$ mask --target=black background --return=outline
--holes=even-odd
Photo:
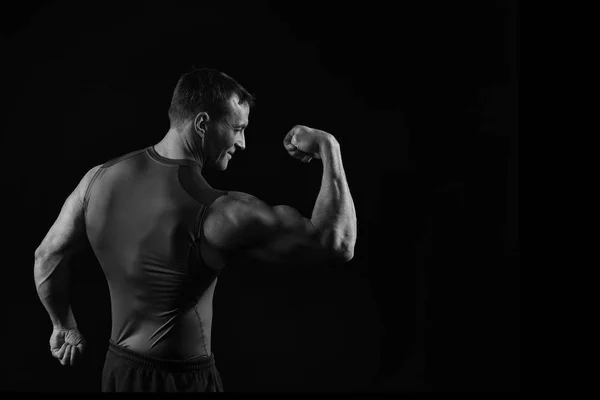
[[[33,252],[59,213],[61,205],[88,169],[112,158],[158,142],[168,130],[167,112],[173,88],[180,74],[195,66],[215,67],[231,75],[258,98],[246,136],[247,151],[238,154],[224,173],[205,172],[214,188],[247,191],[272,204],[290,204],[309,216],[320,185],[321,164],[316,160],[305,166],[287,155],[280,141],[292,126],[299,123],[328,131],[338,138],[358,218],[358,236],[354,259],[342,270],[321,273],[267,272],[259,266],[225,269],[216,289],[212,347],[226,391],[337,391],[516,390],[520,388],[520,248],[518,232],[518,136],[517,3],[508,1],[468,2],[408,2],[393,7],[374,2],[329,8],[326,3],[290,3],[168,2],[147,4],[122,1],[118,3],[60,2],[20,3],[2,11],[2,196],[4,216],[2,365],[0,391],[98,391],[110,327],[109,297],[102,270],[89,249],[72,259],[74,279],[73,306],[79,325],[89,344],[84,363],[77,369],[62,367],[48,352],[51,323],[36,295],[33,274]]]

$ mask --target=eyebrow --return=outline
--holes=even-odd
[[[233,126],[236,128],[245,128],[249,125],[247,124],[234,124]]]

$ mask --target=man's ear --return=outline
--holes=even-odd
[[[194,128],[196,132],[197,133],[201,136],[203,137],[206,132],[206,124],[209,120],[210,118],[208,114],[206,112],[202,111],[203,112],[198,113],[194,120]]]

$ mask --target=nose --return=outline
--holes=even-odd
[[[246,147],[245,142],[245,135],[246,134],[242,133],[239,138],[239,139],[236,143],[236,147],[241,150],[245,150]]]

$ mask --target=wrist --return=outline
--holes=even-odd
[[[73,323],[74,324],[66,323],[68,324],[59,323],[57,324],[53,324],[53,330],[62,330],[66,331],[70,330],[77,329],[77,324]]]
[[[336,138],[332,135],[328,134],[323,137],[323,138],[319,144],[319,150],[320,154],[327,153],[336,152],[334,151],[339,151],[339,143]]]
[[[66,311],[66,315],[62,314],[58,315],[51,315],[51,319],[54,329],[59,330],[68,330],[77,328],[77,324],[73,314],[70,308]]]

